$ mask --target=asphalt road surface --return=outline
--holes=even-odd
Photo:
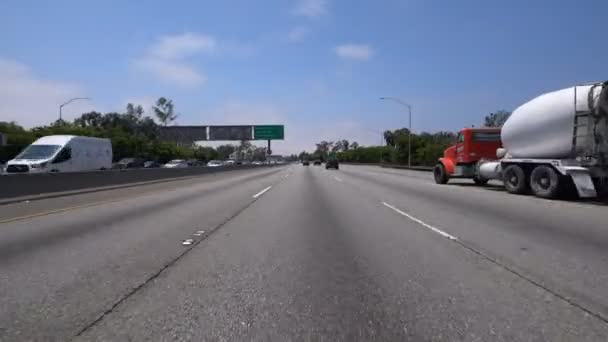
[[[165,340],[219,341],[608,341],[608,215],[605,203],[552,201],[507,194],[500,186],[476,187],[465,181],[435,186],[430,173],[345,165],[338,171],[312,166],[291,165],[284,167],[238,171],[158,184],[0,206],[0,340],[13,341],[122,341]]]

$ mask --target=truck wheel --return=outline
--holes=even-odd
[[[445,168],[443,164],[439,163],[434,167],[434,168],[433,172],[435,181],[437,184],[445,184],[449,181],[449,177]]]
[[[474,176],[473,179],[476,185],[483,186],[487,185],[489,179],[484,178],[480,176]]]
[[[522,194],[526,192],[527,188],[526,180],[526,176],[524,170],[520,166],[516,165],[510,165],[506,167],[503,173],[503,181],[506,189],[509,193],[518,194]]]
[[[540,165],[533,169],[530,178],[530,186],[534,195],[544,198],[553,198],[557,197],[562,187],[562,184],[560,176],[553,168],[545,165]]]

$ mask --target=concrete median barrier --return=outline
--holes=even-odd
[[[155,168],[151,169],[138,169],[64,173],[24,174],[0,175],[0,202],[17,198],[81,190],[104,187],[124,185],[143,182],[208,174],[228,171],[267,167],[271,166],[238,165],[240,166],[208,167],[196,167],[176,169]]]

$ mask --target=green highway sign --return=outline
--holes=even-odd
[[[254,140],[284,140],[284,125],[260,125],[258,126],[254,126]]]

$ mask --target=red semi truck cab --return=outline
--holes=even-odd
[[[445,150],[443,157],[439,158],[438,162],[434,169],[434,177],[436,182],[440,184],[446,184],[450,178],[469,178],[474,180],[476,184],[482,185],[489,181],[479,176],[478,169],[478,162],[486,160],[497,160],[496,153],[498,148],[502,147],[500,136],[501,128],[464,128],[459,132],[456,143]]]

